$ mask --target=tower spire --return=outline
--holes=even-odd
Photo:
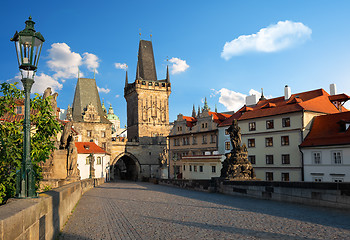
[[[217,105],[215,103],[215,111],[217,114]]]
[[[167,64],[167,69],[166,78],[166,82],[169,83],[170,83],[170,79],[168,66]]]
[[[203,110],[205,110],[209,111],[209,107],[208,106],[206,96],[205,99]]]
[[[125,89],[128,85],[128,71],[126,70],[125,84]]]
[[[196,113],[195,106],[193,103],[192,117],[195,118],[196,117]]]

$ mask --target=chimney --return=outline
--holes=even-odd
[[[246,106],[249,106],[256,105],[258,101],[258,99],[257,95],[249,95],[251,96],[246,96]]]
[[[284,99],[287,100],[291,97],[291,88],[287,85],[285,85],[284,92]]]
[[[334,84],[330,84],[330,95],[336,95],[337,94],[336,85],[337,84],[332,83]]]

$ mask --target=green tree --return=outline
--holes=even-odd
[[[1,83],[0,86],[0,169],[0,204],[5,203],[8,198],[14,197],[15,193],[15,183],[16,171],[20,169],[21,165],[23,150],[23,118],[18,118],[15,113],[16,105],[16,101],[24,99],[24,93],[16,87],[17,83],[12,84],[6,83]],[[33,164],[34,171],[36,172],[36,179],[37,187],[41,176],[41,169],[38,163],[44,162],[48,159],[51,153],[55,148],[54,144],[57,133],[60,131],[60,124],[56,119],[52,112],[52,108],[50,102],[50,97],[43,100],[42,96],[35,94],[35,97],[31,101],[31,115],[31,157]]]

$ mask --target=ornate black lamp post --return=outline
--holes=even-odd
[[[30,156],[30,94],[31,88],[34,82],[34,77],[37,67],[43,43],[45,39],[40,33],[35,31],[34,26],[35,23],[30,16],[29,19],[25,22],[26,26],[24,30],[15,33],[14,37],[11,39],[15,44],[19,67],[22,77],[22,81],[24,89],[25,99],[25,117],[23,127],[24,136],[23,139],[23,156],[21,170],[17,172],[16,181],[16,196],[20,198],[30,198],[36,196],[35,187],[35,181],[32,163]]]

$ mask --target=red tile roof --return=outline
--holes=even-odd
[[[249,107],[244,107],[240,109],[240,110],[233,114],[228,118],[221,123],[220,122],[219,127],[229,126],[232,125],[233,120],[235,119],[239,119],[244,111],[246,111],[247,108],[249,112],[250,107],[249,109]]]
[[[97,145],[93,142],[75,142],[75,146],[77,147],[77,150],[79,154],[94,154],[98,153],[105,154],[110,154],[103,149]]]
[[[208,114],[212,116],[213,117],[213,121],[218,124],[222,123],[224,121],[230,117],[232,115],[222,113],[218,113],[209,111]],[[183,119],[187,121],[186,122],[187,127],[193,127],[198,120],[197,119],[197,118],[187,116],[183,116]]]
[[[311,130],[305,139],[300,146],[301,147],[323,146],[338,145],[350,144],[350,128],[345,129],[345,123],[350,123],[350,111],[345,112],[319,116],[314,119]]]
[[[339,111],[331,101],[345,101],[350,99],[346,94],[342,94],[331,96],[325,91],[321,89],[311,91],[293,94],[287,101],[283,97],[279,97],[260,101],[254,106],[241,108],[239,111],[244,112],[240,117],[239,120],[243,120],[262,117],[277,115],[287,113],[303,111],[309,111],[325,113],[330,114],[334,113],[338,113]],[[348,111],[343,106],[341,111]]]

